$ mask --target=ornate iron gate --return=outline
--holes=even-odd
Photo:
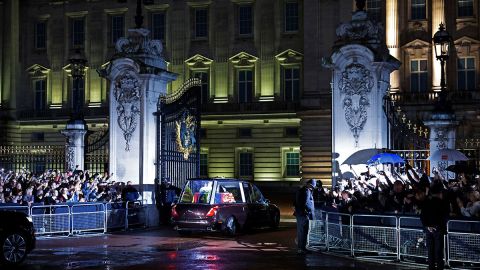
[[[159,109],[157,113],[157,178],[162,179],[169,178],[172,184],[178,187],[182,187],[187,178],[199,177],[200,159],[200,91],[199,86],[201,82],[199,79],[191,79],[184,83],[182,87],[172,95],[161,97],[159,104]]]
[[[85,170],[89,170],[91,174],[96,173],[102,174],[109,171],[109,129],[105,126],[104,128],[88,134],[86,141],[85,154]]]

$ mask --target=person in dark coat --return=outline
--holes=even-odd
[[[162,182],[160,186],[160,196],[161,196],[160,200],[161,204],[160,205],[161,209],[160,214],[161,224],[166,225],[170,224],[171,213],[172,205],[181,193],[181,189],[173,185],[172,186],[171,179],[167,178],[162,180]]]
[[[436,183],[431,186],[430,191],[431,197],[425,201],[421,210],[420,218],[426,235],[426,241],[428,253],[428,260],[429,270],[444,269],[444,237],[446,230],[449,213],[449,206],[448,201],[443,198],[444,189],[442,183]]]
[[[297,254],[303,254],[308,253],[306,246],[309,224],[309,220],[313,220],[315,217],[315,211],[313,195],[313,191],[316,186],[316,179],[310,179],[304,186],[299,189],[296,193],[294,204],[295,210],[294,214],[296,218],[297,226],[297,248],[298,246]]]

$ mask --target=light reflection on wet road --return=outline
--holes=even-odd
[[[294,244],[295,230],[290,223],[276,231],[257,231],[232,238],[209,234],[199,234],[188,237],[181,237],[169,228],[162,228],[158,230],[124,232],[108,235],[82,237],[58,239],[42,239],[37,242],[37,248],[22,266],[14,269],[23,270],[73,270],[82,269],[93,270],[156,269],[186,269],[191,270],[196,269],[227,270],[244,269],[333,269],[337,270],[346,269],[386,269],[390,270],[399,269],[414,269],[405,267],[396,267],[391,265],[367,264],[341,257],[329,256],[318,253],[314,253],[303,256],[296,254]]]

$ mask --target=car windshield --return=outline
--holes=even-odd
[[[212,192],[213,184],[213,180],[191,180],[186,183],[180,199],[180,203],[210,203],[210,197]]]

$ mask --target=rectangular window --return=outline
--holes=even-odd
[[[124,16],[122,15],[114,15],[112,16],[111,17],[111,40],[112,44],[115,44],[119,38],[123,37],[125,36],[124,29]]]
[[[458,0],[458,17],[472,17],[474,16],[473,11],[473,0]]]
[[[284,28],[285,32],[295,32],[299,30],[299,25],[298,20],[299,22],[298,7],[298,2],[286,2],[285,5],[285,11],[284,18],[285,16]]]
[[[238,19],[239,31],[239,35],[252,35],[253,33],[253,9],[251,5],[243,5],[238,7]]]
[[[288,177],[296,177],[300,175],[300,156],[299,152],[286,152],[285,161],[285,175]]]
[[[411,0],[411,20],[425,20],[426,18],[426,0]]]
[[[200,156],[200,176],[204,177],[208,177],[208,154],[206,153],[201,153]]]
[[[250,70],[242,70],[238,71],[238,88],[239,102],[242,103],[247,103],[252,101],[253,91],[253,72]]]
[[[203,104],[207,104],[209,100],[209,75],[207,71],[194,71],[193,73],[193,77],[201,80],[201,87],[200,85],[201,91],[201,103]]]
[[[283,79],[283,88],[285,95],[285,100],[288,101],[298,101],[299,99],[300,78],[299,77],[300,72],[298,67],[294,67],[296,68],[284,68]]]
[[[45,49],[46,47],[46,22],[37,22],[35,25],[35,48],[38,49]]]
[[[83,47],[84,45],[85,33],[84,18],[73,18],[71,22],[71,42],[73,47]]]
[[[207,38],[208,36],[208,10],[205,8],[198,8],[200,9],[195,9],[195,38]]]
[[[367,0],[367,11],[370,17],[378,21],[382,20],[381,19],[381,0]]]
[[[428,87],[428,80],[427,60],[411,60],[410,64],[411,76],[411,92],[426,92]]]
[[[72,98],[71,103],[72,109],[76,109],[75,108],[79,109],[83,108],[84,104],[84,99],[85,83],[84,79],[75,79],[74,81],[73,79],[72,90]]]
[[[239,153],[239,176],[244,177],[249,176],[253,176],[253,153],[249,152],[243,152]]]
[[[166,22],[165,13],[153,13],[151,16],[151,26],[152,38],[156,40],[160,40],[163,41],[165,40],[165,36]]]
[[[468,58],[459,58],[457,62],[458,80],[458,90],[461,91],[470,91],[475,90],[475,75],[476,71],[475,66],[475,58],[471,57],[466,57]]]
[[[239,128],[238,130],[238,134],[239,138],[251,138],[252,136],[252,129],[250,128]]]
[[[35,98],[34,109],[37,110],[45,110],[46,106],[46,79],[42,79],[34,81]]]

